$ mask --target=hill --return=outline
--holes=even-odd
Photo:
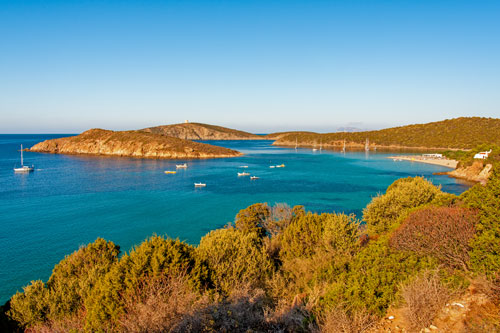
[[[182,124],[164,125],[142,129],[141,131],[170,136],[188,140],[261,140],[267,138],[246,132],[219,126],[197,123],[180,123]]]
[[[484,144],[491,144],[500,145],[500,118],[463,117],[424,124],[417,124],[391,128],[375,131],[353,132],[340,132],[323,134],[298,132],[281,133],[274,145],[295,145],[296,139],[299,145],[310,146],[321,144],[328,147],[342,147],[344,139],[348,147],[363,147],[368,138],[371,147],[404,148],[471,149]]]
[[[144,158],[171,159],[200,158],[216,158],[240,156],[239,152],[229,149],[156,134],[137,131],[114,131],[99,129],[91,129],[77,136],[48,140],[35,145],[28,151],[62,154],[82,154],[112,156],[122,156]]]

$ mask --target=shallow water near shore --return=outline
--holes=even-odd
[[[395,152],[349,152],[345,154],[326,150],[314,152],[310,149],[296,149],[271,146],[272,141],[211,141],[210,143],[238,150],[246,154],[242,157],[206,160],[147,160],[127,158],[79,156],[25,153],[25,164],[35,164],[35,172],[28,174],[14,174],[13,167],[19,163],[19,144],[29,147],[43,140],[67,135],[0,135],[0,303],[7,301],[11,295],[34,279],[47,280],[55,264],[79,247],[101,237],[119,244],[123,252],[127,251],[154,233],[184,240],[196,245],[204,234],[233,220],[237,211],[257,202],[277,203],[284,202],[292,205],[304,205],[307,210],[318,212],[339,212],[354,213],[360,217],[362,210],[372,197],[382,192],[397,178],[421,175],[442,186],[444,191],[459,194],[468,188],[467,184],[455,179],[432,173],[447,171],[445,167],[404,161],[396,162],[386,158]],[[175,170],[175,164],[188,163],[188,168],[170,176],[164,170]],[[252,181],[248,176],[236,176],[243,170],[261,178]],[[203,188],[194,188],[195,181],[208,184]],[[285,168],[268,168],[279,164],[285,164]]]

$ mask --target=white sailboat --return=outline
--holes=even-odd
[[[365,147],[365,151],[369,151],[370,150],[369,145],[369,140],[370,139],[366,138]]]
[[[346,151],[346,142],[344,138],[342,151],[344,154]]]
[[[21,143],[21,167],[19,168],[14,168],[14,171],[17,173],[25,173],[34,171],[34,167],[33,164],[30,168],[30,166],[26,166],[24,165],[23,156],[23,147]]]

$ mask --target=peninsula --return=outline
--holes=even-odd
[[[242,156],[240,152],[226,148],[190,141],[168,136],[138,131],[115,131],[100,129],[91,129],[76,136],[47,140],[33,146],[27,151],[60,154],[78,154],[108,156],[116,156],[159,159],[191,159],[220,158]]]
[[[363,149],[368,141],[370,149],[375,148],[398,149],[403,148],[433,150],[460,149],[473,149],[479,145],[486,144],[500,145],[500,119],[496,118],[468,117],[463,117],[422,124],[418,124],[396,127],[375,131],[353,132],[340,132],[320,134],[321,133],[301,132],[275,133],[268,136],[276,139],[273,145],[292,146],[315,146],[320,144],[324,147],[341,149],[345,143],[346,147],[353,149]]]
[[[166,135],[187,140],[263,140],[267,139],[266,137],[246,132],[219,126],[199,123],[191,123],[187,122],[184,123],[168,125],[164,125],[142,129],[141,131],[158,134]]]

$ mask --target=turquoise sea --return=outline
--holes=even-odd
[[[459,194],[467,189],[467,185],[454,179],[432,173],[448,170],[442,167],[408,162],[394,162],[386,157],[395,153],[371,152],[349,152],[345,154],[333,151],[314,152],[310,149],[291,149],[272,146],[270,141],[213,141],[209,143],[235,149],[245,153],[243,157],[223,159],[174,161],[103,157],[91,157],[29,153],[25,153],[25,164],[35,163],[36,171],[30,174],[14,174],[13,166],[19,163],[19,144],[29,147],[43,140],[68,135],[0,135],[0,303],[7,301],[11,295],[34,279],[47,280],[54,265],[81,246],[102,237],[118,244],[126,252],[152,234],[167,235],[196,245],[204,234],[233,220],[237,211],[257,202],[299,204],[314,212],[345,212],[360,215],[363,208],[377,193],[382,192],[396,179],[409,176],[422,175],[441,185],[445,191]],[[188,168],[173,175],[164,174],[164,170],[175,170],[175,164],[188,163]],[[244,170],[261,178],[256,180],[236,176]],[[194,181],[208,184],[205,188],[194,188]],[[283,163],[285,168],[268,168]],[[248,165],[248,169],[241,169],[241,165]]]

